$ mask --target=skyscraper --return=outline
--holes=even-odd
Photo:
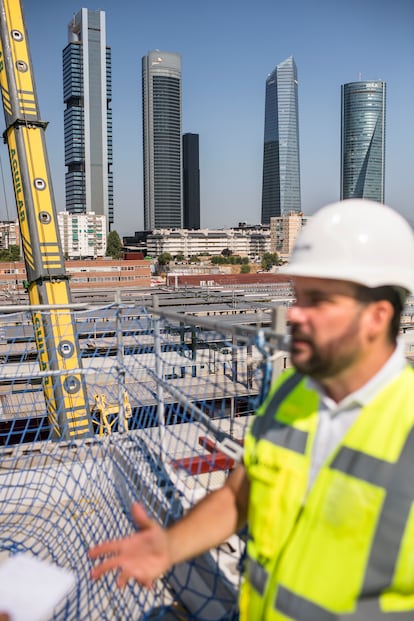
[[[189,229],[200,229],[200,181],[199,158],[199,134],[187,133],[183,135],[183,214],[184,228]]]
[[[66,200],[66,210],[73,214],[90,212],[106,216],[108,229],[114,220],[113,213],[112,136],[111,85],[111,50],[106,44],[105,12],[83,8],[73,17],[68,27],[69,44],[63,49],[63,85],[65,109],[64,114],[65,164],[67,168],[65,178]]]
[[[275,68],[266,81],[264,145],[262,198],[262,209],[261,220],[262,224],[270,224],[270,218],[286,215],[293,212],[301,212],[300,173],[299,143],[298,106],[298,90],[297,69],[293,57],[289,57]]]
[[[181,100],[181,55],[155,50],[142,58],[143,137],[144,199],[144,226],[147,231],[156,228],[181,228],[183,224],[182,183],[182,144],[181,129],[182,123]]]
[[[359,81],[342,85],[341,90],[341,182],[340,195],[341,199],[354,198],[365,198],[384,203],[385,144],[386,83],[379,81]]]

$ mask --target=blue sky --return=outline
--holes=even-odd
[[[92,0],[87,5],[65,0],[24,0],[24,9],[42,118],[49,122],[46,137],[57,209],[64,210],[63,106],[62,95],[62,50],[67,43],[67,23],[82,6],[106,11],[107,43],[112,47],[115,210],[115,228],[122,236],[143,228],[141,92],[141,57],[153,48],[182,54],[183,131],[200,134],[201,226],[211,228],[232,226],[243,220],[253,224],[260,221],[265,82],[267,75],[284,59],[293,54],[298,68],[302,207],[309,216],[319,207],[339,198],[340,114],[340,85],[349,81],[383,79],[387,83],[386,163],[386,202],[414,221],[414,0],[254,0]],[[7,186],[11,185],[6,146],[1,145],[0,154]],[[10,217],[15,217],[14,201],[8,190],[8,209]],[[6,218],[4,200],[0,197],[0,218]]]

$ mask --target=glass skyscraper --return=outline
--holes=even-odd
[[[261,220],[262,224],[270,224],[270,217],[278,217],[295,212],[301,212],[299,140],[298,105],[298,90],[297,69],[293,57],[289,57],[275,68],[266,81],[264,144],[262,196],[262,207]]]
[[[65,177],[66,203],[66,210],[73,214],[91,212],[106,216],[108,230],[114,221],[113,208],[112,142],[111,79],[111,50],[106,44],[105,12],[82,8],[73,18],[68,27],[69,44],[63,49],[63,91],[65,107],[64,113],[65,165],[67,169]]]
[[[200,229],[200,180],[199,157],[199,134],[187,133],[183,135],[183,218],[184,228],[189,229]]]
[[[386,84],[381,81],[359,81],[342,85],[341,90],[341,180],[340,195],[341,199],[356,198],[365,198],[384,203],[385,145]]]
[[[144,199],[144,226],[147,231],[156,228],[183,228],[182,173],[182,145],[181,66],[181,58],[179,54],[156,51],[151,52],[142,58],[143,137]]]

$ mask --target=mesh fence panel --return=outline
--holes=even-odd
[[[0,491],[1,499],[0,562],[21,551],[74,571],[77,577],[76,589],[59,604],[51,618],[58,620],[170,619],[225,620],[236,616],[241,559],[244,547],[243,533],[233,537],[218,548],[191,561],[175,567],[148,591],[131,582],[122,591],[116,587],[114,573],[94,583],[89,579],[91,564],[86,553],[89,547],[105,539],[125,536],[135,529],[130,515],[131,503],[137,499],[156,520],[168,526],[208,491],[220,486],[234,463],[232,456],[216,449],[222,439],[233,439],[236,448],[242,444],[244,433],[269,377],[264,358],[267,344],[259,346],[253,336],[240,339],[223,326],[221,331],[187,323],[185,319],[172,321],[161,314],[151,315],[146,308],[113,306],[74,313],[80,353],[80,372],[84,376],[94,435],[81,440],[58,439],[52,429],[44,388],[45,382],[53,381],[53,371],[40,370],[30,311],[0,316],[0,353],[3,363],[0,368]]]

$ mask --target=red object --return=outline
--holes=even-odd
[[[177,469],[180,468],[184,469],[190,474],[194,475],[201,474],[223,470],[228,470],[234,468],[234,460],[215,448],[216,445],[213,439],[200,435],[198,443],[210,453],[200,456],[194,456],[173,460],[172,463],[173,467]],[[241,444],[243,441],[235,440]]]

